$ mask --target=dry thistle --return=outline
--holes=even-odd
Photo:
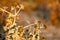
[[[9,14],[9,15],[6,20],[6,26],[5,24],[4,28],[5,31],[9,30],[8,32],[10,31],[11,32],[5,35],[8,36],[10,36],[8,35],[12,32],[11,31],[9,29],[15,26],[13,25],[16,25],[16,16],[20,13],[21,9],[24,9],[24,7],[21,3],[20,5],[17,5],[17,7],[13,7],[12,5],[11,10],[11,11],[15,10],[13,11],[15,12],[10,12],[6,10],[7,8],[8,7],[0,8],[0,10],[4,13],[5,12]],[[7,37],[6,40],[9,40]],[[18,10],[15,9],[18,8]],[[18,32],[18,30],[15,31]],[[17,34],[18,33],[14,34],[17,35]],[[17,37],[16,40],[18,40]]]

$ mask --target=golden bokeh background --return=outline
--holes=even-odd
[[[18,15],[19,16],[19,18],[18,17],[16,22],[18,23],[18,25],[23,25],[24,26],[29,24],[26,24],[30,22],[30,23],[34,23],[35,22],[35,19],[37,20],[41,20],[43,23],[47,25],[47,29],[44,31],[45,34],[50,34],[51,33],[51,35],[53,35],[53,37],[50,40],[53,40],[54,39],[55,40],[55,37],[54,36],[57,36],[57,39],[56,40],[60,40],[60,0],[0,0],[0,6],[1,8],[6,6],[8,7],[8,12],[10,9],[11,6],[15,6],[20,4],[23,4],[24,5],[24,10],[21,10],[21,16],[20,15]],[[0,11],[0,28],[4,29],[2,27],[2,25],[6,25],[6,22],[5,21],[6,21],[6,18],[8,17],[8,14],[6,13],[5,14],[2,14],[2,12]],[[26,20],[27,21],[27,23],[24,20]],[[50,38],[47,38],[47,40]],[[2,16],[2,15],[4,15]],[[34,19],[34,18],[36,18]],[[22,20],[23,20],[23,21]],[[3,30],[4,31],[4,30]]]

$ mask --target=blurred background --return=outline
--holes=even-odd
[[[47,40],[60,40],[60,0],[0,0],[0,7],[8,6],[6,7],[10,8],[12,6],[17,6],[15,5],[19,4],[17,5],[22,4],[24,5],[24,10],[21,11],[19,15],[16,15],[20,17],[16,19],[18,20],[16,21],[18,24],[19,25],[23,25],[24,26],[35,22],[35,20],[41,20],[42,22],[43,23],[47,25],[47,29],[43,31],[44,35],[45,37],[46,35]],[[2,25],[1,24],[4,24],[6,22],[4,20],[6,19],[3,19],[2,14],[1,15],[2,11],[1,13],[0,11],[0,29]],[[4,16],[6,16],[7,17],[5,13]],[[27,19],[27,23],[26,21]],[[10,10],[10,9],[9,8],[9,10]],[[8,15],[8,14],[7,13],[7,15]]]

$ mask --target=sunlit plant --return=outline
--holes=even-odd
[[[4,13],[10,14],[8,16],[6,20],[6,25],[4,26],[5,34],[6,36],[5,36],[6,40],[27,40],[27,39],[30,40],[30,38],[32,38],[31,40],[35,40],[37,38],[38,40],[40,40],[41,35],[40,37],[41,29],[44,29],[46,26],[44,27],[44,25],[41,23],[41,21],[38,20],[33,23],[33,24],[29,24],[29,25],[23,27],[22,26],[17,26],[17,23],[16,23],[16,17],[17,17],[17,15],[19,14],[22,9],[24,9],[24,7],[23,4],[17,5],[17,6],[11,6],[11,8],[10,8],[11,10],[10,11],[7,11],[8,7],[3,7],[3,8],[0,8],[0,11],[2,11]],[[23,37],[24,35],[26,28],[29,28],[29,30],[32,30],[31,28],[34,27],[33,29],[34,29],[32,32],[29,33],[29,38],[27,38],[28,36],[27,34],[25,34],[26,35],[26,38]],[[36,36],[37,36],[37,37]],[[35,37],[36,37],[36,38]]]

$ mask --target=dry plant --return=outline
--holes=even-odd
[[[16,6],[15,8],[14,6],[11,6],[11,12],[7,11],[6,9],[9,9],[7,7],[4,7],[4,8],[0,8],[0,11],[2,11],[4,14],[6,12],[8,14],[9,14],[8,17],[6,18],[6,25],[4,26],[4,32],[6,36],[5,37],[6,39],[5,40],[34,40],[37,39],[37,40],[46,40],[42,38],[42,39],[40,39],[41,36],[40,36],[41,34],[40,33],[41,33],[41,29],[45,29],[46,28],[46,26],[44,26],[44,24],[41,23],[42,22],[37,20],[37,21],[35,21],[35,23],[32,24],[29,24],[30,25],[24,26],[23,28],[22,26],[17,26],[17,24],[16,24],[16,17],[17,17],[17,15],[20,13],[21,9],[24,9],[24,6],[21,4]],[[34,29],[32,30],[32,28]],[[29,29],[27,30],[27,29]],[[30,30],[28,31],[28,30]],[[17,10],[18,9],[18,10]]]

